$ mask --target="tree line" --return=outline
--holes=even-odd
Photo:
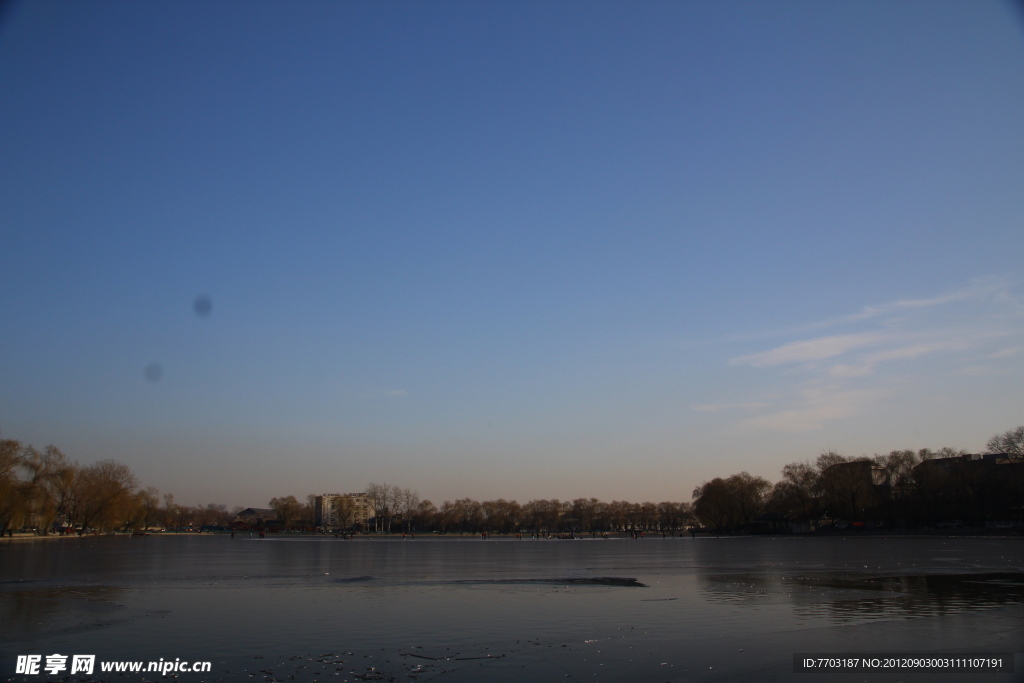
[[[48,445],[43,451],[11,439],[0,440],[0,535],[29,527],[40,533],[131,532],[158,528],[188,530],[231,527],[241,507],[229,511],[226,505],[187,506],[175,503],[173,494],[161,494],[155,487],[141,488],[136,476],[126,464],[108,459],[84,466],[69,460],[57,447]],[[453,533],[593,533],[625,530],[646,531],[679,531],[694,521],[690,503],[632,503],[624,501],[602,502],[595,498],[581,498],[571,501],[538,499],[521,504],[514,500],[499,499],[479,502],[469,498],[447,501],[438,507],[428,500],[420,500],[416,490],[373,482],[364,490],[374,512],[369,530]],[[313,529],[315,496],[311,494],[302,503],[293,495],[274,497],[269,501],[278,529]]]
[[[347,526],[352,530],[385,532],[500,534],[523,533],[554,534],[636,531],[674,532],[683,530],[694,523],[691,505],[685,502],[635,503],[624,501],[603,502],[595,498],[581,498],[570,501],[539,499],[522,504],[514,500],[503,499],[479,501],[469,498],[445,501],[439,507],[429,500],[421,500],[415,490],[385,483],[370,483],[363,492],[374,512],[366,527],[360,521]],[[307,504],[300,504],[294,496],[272,498],[270,505],[276,516],[274,527],[288,529],[312,529],[315,496],[309,495]],[[351,519],[351,515],[342,512],[341,519]]]
[[[897,450],[868,457],[846,457],[828,450],[812,461],[789,463],[782,469],[782,479],[775,484],[746,472],[707,481],[693,490],[693,511],[700,523],[718,532],[765,531],[797,525],[803,528],[840,523],[858,526],[881,526],[981,525],[986,523],[1019,524],[1024,523],[1024,426],[993,436],[986,444],[987,455],[979,457],[954,448],[907,450]]]
[[[674,532],[682,530],[692,523],[693,518],[690,504],[685,502],[633,503],[622,501],[603,502],[595,498],[580,498],[570,501],[561,501],[557,499],[537,499],[521,504],[514,500],[499,499],[479,502],[468,497],[452,501],[445,501],[439,508],[428,500],[421,501],[410,515],[409,524],[419,530],[443,533],[535,533],[539,534],[600,533],[623,531]]]
[[[89,530],[129,532],[157,527],[174,528],[199,528],[203,526],[229,525],[234,516],[224,505],[190,506],[175,504],[173,494],[161,495],[155,487],[140,488],[137,478],[127,465],[113,460],[102,460],[87,466],[70,461],[62,451],[52,445],[40,450],[11,439],[0,439],[0,535],[28,527],[45,534],[57,529],[81,534]]]
[[[700,525],[722,532],[773,530],[781,525],[821,524],[825,521],[880,525],[929,525],[953,522],[976,524],[995,522],[1024,523],[1024,430],[1023,426],[992,437],[985,446],[992,457],[976,458],[957,448],[900,450],[870,457],[846,457],[828,450],[814,460],[786,464],[777,483],[745,472],[711,480],[693,489],[692,502],[637,503],[581,498],[569,501],[538,499],[523,503],[502,499],[482,501],[465,498],[444,502],[438,507],[409,488],[377,483],[368,484],[364,493],[373,510],[371,529],[382,533],[396,530],[447,533],[602,533],[620,531],[674,532]],[[107,459],[82,467],[52,445],[40,450],[11,439],[0,439],[0,535],[28,527],[45,534],[56,529],[77,532],[113,530],[127,532],[154,528],[195,529],[231,526],[241,508],[229,511],[225,505],[188,506],[175,503],[173,494],[162,495],[154,486],[142,489],[128,465]],[[270,499],[278,527],[313,529],[315,495],[307,495],[305,504],[290,495]]]

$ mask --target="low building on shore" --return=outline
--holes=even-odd
[[[232,527],[237,528],[266,528],[280,525],[280,520],[276,511],[271,508],[246,508],[237,514],[233,522]]]

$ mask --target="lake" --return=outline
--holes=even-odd
[[[63,538],[0,544],[0,672],[9,681],[44,681],[56,676],[15,674],[17,654],[88,653],[100,660],[209,660],[211,673],[178,673],[181,681],[639,681],[860,680],[883,681],[1024,680],[1024,539],[981,537],[773,537],[544,540],[458,537],[337,540],[333,537],[276,537],[254,540],[245,535]],[[872,672],[863,674],[793,672],[794,653],[1015,653],[1015,673]],[[156,674],[95,674],[87,680],[156,680]]]

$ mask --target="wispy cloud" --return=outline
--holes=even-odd
[[[878,342],[879,338],[878,334],[848,334],[822,337],[789,343],[770,350],[733,358],[729,361],[731,365],[749,365],[760,368],[776,366],[786,364],[821,360],[838,356],[846,353],[853,349],[859,348]]]
[[[994,278],[978,280],[967,286],[942,295],[925,299],[904,299],[893,302],[888,306],[878,307],[878,310],[884,312],[887,308],[891,310],[911,308],[918,308],[939,306],[953,303],[989,297],[1007,288],[1007,281],[1000,279]]]
[[[965,347],[962,341],[949,340],[940,342],[916,343],[883,350],[876,353],[866,354],[855,363],[851,364],[837,364],[828,368],[828,374],[833,378],[848,377],[863,377],[873,373],[879,364],[887,361],[910,360],[935,352]]]
[[[851,329],[842,333],[793,340],[767,349],[732,357],[728,365],[762,370],[783,369],[771,397],[740,403],[718,403],[694,406],[695,411],[710,412],[740,408],[755,415],[740,422],[742,427],[790,432],[821,429],[827,422],[851,417],[892,391],[884,377],[873,377],[884,366],[913,382],[914,363],[928,357],[948,356],[945,372],[954,375],[976,376],[996,372],[991,365],[979,363],[983,358],[1004,363],[1018,353],[1020,346],[1005,346],[1010,339],[1024,339],[1024,308],[1006,280],[988,279],[930,298],[898,300],[879,305],[865,306],[860,312],[806,325],[799,329],[805,333],[820,328],[844,326]]]
[[[934,297],[919,299],[902,299],[879,304],[866,305],[858,312],[806,323],[790,330],[778,331],[779,334],[797,334],[817,329],[837,327],[919,309],[925,309],[967,302],[988,300],[997,301],[1011,305],[1019,314],[1024,312],[1024,304],[1011,294],[1011,282],[1005,278],[998,277],[977,278],[967,285]]]

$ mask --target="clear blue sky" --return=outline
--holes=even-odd
[[[38,447],[52,442],[83,463],[110,456],[130,464],[145,482],[186,502],[261,505],[274,495],[362,489],[370,480],[410,486],[436,502],[460,496],[685,500],[704,479],[745,470],[775,479],[781,466],[831,448],[850,455],[946,445],[978,451],[991,434],[1024,424],[1024,14],[1008,2],[359,2],[337,3],[21,2],[0,23],[0,432]],[[208,317],[196,315],[192,302],[204,294],[213,304]]]

